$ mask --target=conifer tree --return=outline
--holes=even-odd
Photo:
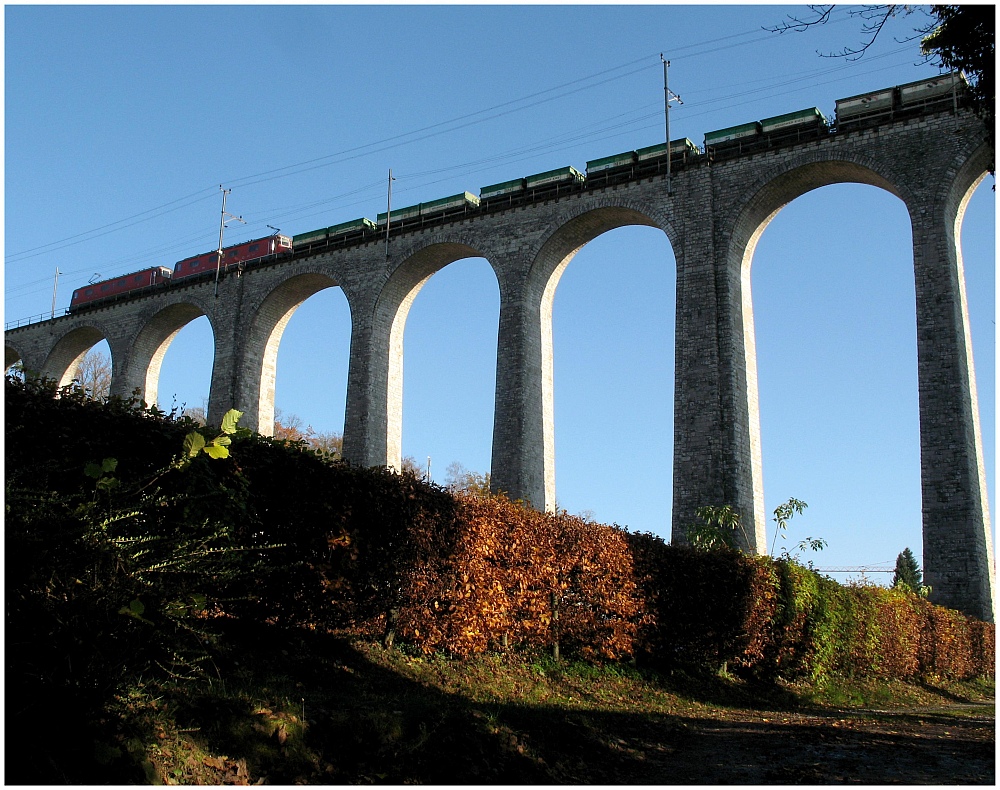
[[[919,592],[922,585],[922,573],[911,550],[907,547],[897,556],[894,576],[893,581],[893,586],[895,587],[904,585],[914,592]]]

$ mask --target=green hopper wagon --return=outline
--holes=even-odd
[[[814,128],[820,126],[827,127],[827,120],[821,111],[814,107],[761,120],[760,124],[762,133],[769,134],[795,128]]]
[[[526,188],[531,189],[552,184],[569,183],[577,183],[585,181],[585,176],[571,166],[564,167],[529,176],[525,178]]]
[[[705,136],[705,147],[715,146],[748,138],[756,137],[760,132],[760,126],[758,122],[752,122],[722,129],[707,133]]]
[[[588,175],[633,164],[636,160],[636,152],[630,151],[589,161],[585,164]]]
[[[480,199],[483,200],[503,195],[515,193],[524,190],[525,186],[525,178],[518,178],[512,180],[506,181],[480,188]]]

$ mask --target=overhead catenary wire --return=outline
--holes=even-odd
[[[390,147],[406,145],[440,134],[446,134],[514,112],[571,95],[655,67],[656,62],[624,72],[643,60],[638,59],[600,72],[482,110],[389,138],[399,140]],[[113,223],[8,256],[8,264],[86,242],[158,217],[208,198],[199,191]],[[818,71],[825,72],[850,70],[853,77],[860,70],[852,64],[843,64],[832,69],[812,70],[777,81],[769,81],[749,91],[701,100],[688,98],[685,120],[712,112],[712,106],[724,103],[729,107],[752,103],[754,94],[786,95],[797,91],[792,86],[810,80],[809,87],[836,82],[837,78],[817,83],[813,77]],[[445,180],[427,178],[436,172],[459,174],[489,163],[524,161],[541,152],[559,150],[550,140],[535,146],[523,146],[517,150],[465,163],[466,167],[452,166],[410,174],[400,173],[400,194]],[[562,138],[564,148],[582,139],[598,142],[655,127],[643,122],[654,117],[655,113],[642,113],[641,107],[626,113],[620,113],[612,118],[632,118],[616,124],[592,124],[589,138],[573,133]],[[325,205],[329,209],[359,204],[342,202],[347,195],[354,194],[360,196],[372,193],[367,186],[329,198],[274,210],[266,219],[286,224],[290,220],[318,215],[320,211],[310,211]],[[308,163],[310,169],[324,165],[319,162],[339,154],[332,155],[262,173],[257,176],[271,174],[267,180],[294,175],[306,171],[292,169]],[[723,48],[743,45],[760,39],[746,39],[758,31],[747,31],[707,42],[728,41]],[[131,255],[126,259],[119,259],[120,265],[133,267],[139,262],[151,260],[155,253],[147,249]],[[8,289],[8,293],[22,295],[39,289],[42,281],[32,281]],[[709,50],[695,50],[697,45],[676,48],[682,54],[678,60],[700,56]],[[372,143],[349,150],[368,148],[368,152],[357,156],[374,155],[388,149],[373,148],[379,143]],[[265,220],[250,220],[248,230],[264,226]],[[871,56],[868,61],[897,54],[899,49],[882,55]],[[83,268],[66,271],[69,278],[83,272]],[[246,185],[259,182],[246,181],[256,176],[248,176],[241,181]],[[420,131],[436,130],[421,137],[415,137]],[[171,244],[168,249],[180,249],[179,244]],[[88,263],[85,270],[91,271],[94,264]],[[464,119],[473,119],[459,125],[454,124]],[[616,126],[621,130],[618,134],[611,133]],[[117,276],[112,265],[110,276]],[[866,69],[864,73],[883,70]],[[491,115],[485,113],[500,109]],[[543,96],[547,98],[529,102]],[[737,96],[743,101],[733,101]]]
[[[611,79],[616,79],[656,67],[652,61],[653,53],[601,71],[483,109],[383,139],[305,161],[250,175],[221,180],[238,188],[260,182],[255,179],[280,173],[290,175],[302,171],[285,172],[356,152],[423,133],[433,129],[438,129],[460,121],[466,121],[478,115],[483,115],[546,95],[554,94],[544,101],[552,101],[578,92],[583,88],[575,88],[567,93],[555,93],[555,92],[628,68],[650,61],[649,65],[598,83],[603,84]],[[5,256],[7,263],[15,262],[25,257],[34,257],[34,253],[78,239],[83,236],[91,236],[86,241],[104,234],[99,231],[113,232],[132,225],[131,220],[144,221],[150,218],[138,219],[148,214],[153,214],[169,207],[200,195],[196,202],[213,197],[216,193],[214,184],[210,187],[205,187],[189,195],[108,224],[42,245]],[[692,58],[773,38],[774,33],[764,37],[759,36],[760,30],[754,29],[677,47],[671,51],[678,53],[678,58]],[[535,106],[541,102],[535,102],[524,107],[513,108],[507,112],[513,112]],[[731,42],[712,49],[702,48],[720,42]],[[496,119],[500,115],[491,115],[476,122]],[[747,36],[757,36],[752,39],[740,41],[735,39],[746,39]],[[460,128],[464,128],[468,124],[463,124]],[[416,141],[408,139],[407,143]]]
[[[155,208],[147,210],[120,220],[52,242],[5,256],[5,261],[9,263],[51,252],[53,247],[60,249],[93,240],[100,237],[189,206],[207,199],[213,195],[202,195],[203,189],[185,197],[174,200]],[[173,207],[163,211],[168,205]]]
[[[646,112],[631,120],[610,125],[606,122],[638,113],[647,108],[655,108],[656,104],[647,104],[640,107],[582,127],[575,127],[573,133],[541,143],[486,157],[440,168],[412,172],[400,178],[411,182],[412,186],[397,191],[403,193],[425,186],[436,184],[447,179],[421,180],[418,185],[414,180],[447,173],[458,174],[472,172],[472,168],[492,163],[518,161],[539,153],[555,151],[581,140],[602,141],[632,132],[655,128],[653,124],[635,125],[640,122],[661,116],[661,111]],[[758,99],[746,97],[766,92],[773,97],[795,93],[798,89],[775,91],[774,87],[788,86],[803,81],[809,77],[802,77],[767,85],[755,90],[732,94],[706,101],[688,101],[685,106],[704,108],[699,112],[686,112],[684,118],[696,117],[714,112],[712,105],[725,103],[729,107],[754,103]],[[809,86],[831,84],[851,77],[845,76],[819,82],[812,81]],[[621,129],[620,134],[610,135],[604,133],[614,129]],[[894,67],[887,66],[865,73],[873,73]],[[742,97],[743,101],[733,103],[732,99]],[[898,54],[900,50],[895,50],[887,55]],[[276,213],[284,209],[273,209]]]
[[[748,98],[760,93],[769,92],[772,96],[783,95],[794,92],[793,90],[779,91],[773,91],[775,87],[789,86],[802,81],[807,77],[794,78],[796,79],[784,80],[778,83],[771,83],[750,91],[746,91],[736,94],[730,94],[705,101],[699,101],[696,99],[688,102],[689,108],[684,117],[689,118],[707,114],[713,111],[710,106],[727,102],[727,106],[738,106],[752,103],[757,100],[753,98]],[[509,161],[515,156],[524,156],[536,151],[547,151],[558,150],[551,142],[534,147],[522,148],[513,153],[499,155],[495,155],[491,157],[466,163],[461,166],[452,166],[436,170],[426,171],[422,171],[413,175],[422,177],[428,175],[446,171],[461,172],[461,167],[476,166],[492,161]],[[146,219],[137,219],[136,221],[128,224],[122,224],[125,220],[120,221],[116,223],[111,223],[88,233],[96,234],[86,239],[78,239],[77,237],[87,235],[85,233],[77,234],[76,237],[68,237],[75,240],[63,245],[64,247],[90,240],[141,222]],[[371,184],[364,187],[344,193],[336,198],[327,199],[319,201],[312,201],[305,205],[310,207],[317,206],[332,202],[340,197],[352,194],[359,194],[370,190]],[[631,122],[622,124],[623,127],[633,129],[648,129],[655,127],[649,124],[639,127],[635,127],[631,125],[643,120],[657,117],[658,113],[654,112],[649,112]],[[53,242],[37,249],[36,255],[44,254],[53,251],[50,248],[59,242]],[[567,144],[578,141],[583,135],[576,134],[562,139],[563,143]],[[812,82],[809,87],[814,87],[821,84],[829,84],[847,78],[847,77],[831,79],[819,83]],[[153,209],[134,215],[130,218],[138,218],[157,210]],[[212,195],[207,195],[199,198],[186,205],[204,200]],[[867,73],[884,70],[893,66],[887,66],[882,69],[870,70]],[[7,260],[9,262],[17,260],[17,253]],[[690,110],[698,107],[703,108],[700,112],[691,112]],[[731,102],[735,98],[742,98],[743,100],[739,102]],[[173,201],[163,206],[170,206],[180,201]],[[168,210],[173,211],[184,206],[176,206]],[[131,256],[129,260],[134,261],[138,258]],[[16,288],[7,290],[12,293],[15,292]],[[591,139],[607,139],[607,137],[593,138]],[[22,257],[30,257],[21,252]],[[599,127],[599,124],[593,124],[592,127]],[[97,234],[98,230],[103,230],[103,233]],[[283,214],[282,219],[288,216],[288,214]],[[276,209],[275,212],[279,212],[283,209]],[[892,52],[887,54],[896,54],[896,52]],[[621,117],[625,113],[615,117]],[[646,105],[651,107],[656,105]],[[253,223],[256,225],[263,223]],[[45,278],[45,283],[49,278]],[[37,283],[42,281],[32,281]],[[810,75],[815,72],[809,72]],[[149,219],[154,217],[146,217]]]

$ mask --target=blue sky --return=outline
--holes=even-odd
[[[707,131],[815,105],[832,116],[835,99],[936,74],[908,37],[924,16],[897,19],[864,58],[855,62],[818,56],[860,43],[860,24],[840,9],[826,27],[778,36],[762,29],[806,9],[780,6],[7,6],[5,10],[5,312],[7,321],[50,311],[55,269],[60,268],[57,310],[95,273],[108,277],[215,249],[223,184],[232,190],[227,209],[248,221],[227,230],[226,244],[269,234],[268,224],[290,235],[385,210],[387,170],[394,174],[393,205],[403,206],[570,164],[582,170],[588,160],[663,140],[662,51],[670,60],[671,87],[685,102],[671,111],[671,135],[701,142]],[[914,296],[909,221],[901,201],[870,186],[837,185],[806,194],[782,210],[762,236],[752,267],[767,512],[793,495],[810,506],[791,522],[787,546],[818,535],[830,545],[814,559],[820,567],[890,565],[905,546],[921,552]],[[638,227],[613,230],[584,247],[563,275],[554,304],[556,475],[559,506],[605,521],[669,536],[672,451],[674,260],[667,237],[657,229]],[[487,261],[467,258],[433,276],[414,302],[405,333],[403,449],[442,482],[451,461],[484,472],[490,464],[499,290]],[[344,295],[334,288],[311,297],[292,318],[278,354],[277,406],[320,431],[343,428],[350,326]],[[972,198],[962,231],[991,506],[995,500],[995,195],[988,177]],[[210,385],[211,332],[203,317],[182,330],[166,355],[160,385],[162,404],[203,405]]]

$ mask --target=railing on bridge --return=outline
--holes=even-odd
[[[60,310],[31,316],[27,318],[5,322],[5,331],[52,319],[56,317],[61,317],[69,314],[68,308]]]

